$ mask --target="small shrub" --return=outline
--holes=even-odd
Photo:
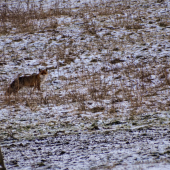
[[[95,107],[89,110],[92,112],[93,113],[104,111],[104,109],[106,108],[102,107],[96,106],[98,107]]]

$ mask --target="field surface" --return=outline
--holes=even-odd
[[[10,170],[23,169],[27,170],[34,169],[73,169],[78,170],[133,169],[166,170],[170,169],[170,43],[170,0],[130,0],[40,0],[22,0],[18,1],[10,0],[0,0],[0,144],[6,168]],[[5,93],[8,87],[18,75],[23,76],[38,73],[39,69],[48,69],[48,76],[45,82],[41,84],[41,91],[24,87],[15,95],[6,96]]]

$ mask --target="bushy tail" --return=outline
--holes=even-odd
[[[9,96],[13,93],[17,93],[21,87],[20,88],[19,77],[21,74],[21,72],[17,77],[10,85],[7,89],[5,93],[6,97],[8,94]]]

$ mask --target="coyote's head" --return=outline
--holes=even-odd
[[[41,79],[41,83],[43,83],[46,79],[48,75],[48,73],[47,69],[43,70],[39,69],[39,74]]]

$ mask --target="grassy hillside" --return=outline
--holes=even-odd
[[[124,168],[127,164],[132,169],[138,166],[145,169],[150,164],[157,167],[156,163],[161,163],[169,165],[169,149],[170,143],[168,139],[169,135],[170,115],[170,64],[170,4],[168,0],[142,0],[138,1],[114,0],[85,1],[73,0],[53,0],[33,1],[29,0],[21,1],[6,0],[0,2],[0,101],[0,139],[5,162],[8,169],[21,168],[49,168],[54,169],[61,168],[100,169]],[[5,96],[5,92],[12,81],[21,73],[21,77],[27,74],[38,73],[39,68],[48,68],[48,78],[41,86],[41,92],[30,88],[23,88],[17,95]],[[85,145],[87,156],[79,155],[77,145],[81,147]],[[53,159],[46,153],[36,151],[40,148],[45,147]],[[26,158],[23,146],[33,155]],[[54,146],[59,147],[54,151],[53,141],[62,143]],[[75,158],[77,154],[82,157],[83,163]],[[43,143],[49,138],[49,145]],[[105,152],[100,149],[106,145]],[[94,155],[101,155],[94,160]],[[41,139],[40,145],[35,144]],[[85,140],[89,145],[82,144]],[[40,161],[41,154],[45,156]],[[34,145],[35,151],[30,150]],[[88,145],[95,150],[88,149]],[[148,145],[147,150],[142,147]],[[24,164],[25,158],[29,161]],[[16,153],[17,157],[13,158]]]

